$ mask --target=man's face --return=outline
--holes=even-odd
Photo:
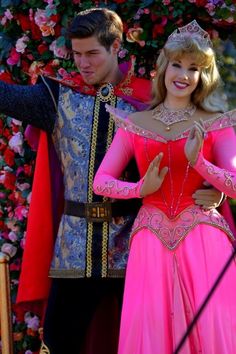
[[[100,84],[108,82],[113,82],[116,74],[117,66],[117,48],[118,44],[116,40],[109,50],[100,44],[96,36],[92,36],[87,38],[79,39],[78,38],[72,39],[72,49],[75,63],[82,77],[86,83],[91,85]]]

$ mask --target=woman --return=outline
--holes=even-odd
[[[94,191],[98,194],[114,198],[128,199],[134,197],[143,198],[143,204],[133,226],[127,272],[120,331],[119,354],[172,354],[231,253],[234,236],[224,218],[215,210],[208,211],[194,204],[194,192],[203,185],[203,180],[207,181],[230,197],[236,198],[236,141],[233,126],[236,121],[236,111],[222,114],[224,103],[216,94],[220,80],[210,39],[207,33],[194,21],[170,35],[157,61],[157,75],[153,84],[153,98],[151,110],[132,114],[126,119],[126,113],[110,107],[109,109],[120,128],[98,171],[94,181]],[[181,353],[188,354],[202,353],[207,354],[236,354],[236,303],[234,299],[236,291],[236,265],[233,261],[224,277],[182,348]],[[128,183],[118,179],[127,163],[135,155],[141,178],[137,183]]]

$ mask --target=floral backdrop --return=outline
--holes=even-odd
[[[195,18],[203,28],[209,32],[217,50],[219,67],[225,83],[225,93],[229,100],[229,108],[236,107],[236,51],[235,47],[236,39],[236,0],[151,0],[135,1],[127,0],[105,1],[59,0],[0,0],[0,79],[11,83],[32,84],[36,82],[38,74],[43,70],[46,74],[63,76],[72,74],[76,71],[70,56],[69,44],[66,35],[66,29],[70,21],[78,11],[95,6],[108,7],[118,12],[122,17],[124,24],[124,43],[119,55],[120,61],[127,61],[131,55],[137,58],[135,68],[137,75],[151,78],[155,68],[155,59],[159,50],[164,43],[167,37],[177,26],[181,26]],[[24,139],[24,133],[25,127],[18,121],[10,117],[0,116],[0,250],[11,255],[10,269],[11,279],[11,293],[13,306],[15,301],[22,255],[24,249],[26,224],[31,194],[31,188],[35,159],[35,154]],[[13,314],[14,349],[16,353],[24,353],[29,354],[37,352],[40,343],[39,326],[39,319],[34,313],[26,312],[20,318]]]

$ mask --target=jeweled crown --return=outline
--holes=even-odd
[[[196,37],[202,44],[207,45],[212,47],[212,43],[209,34],[204,30],[200,27],[196,20],[193,20],[193,21],[186,25],[177,29],[170,34],[167,41],[168,43],[173,42],[183,41],[186,37],[187,36]]]

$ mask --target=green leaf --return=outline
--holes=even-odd
[[[61,47],[65,45],[66,41],[66,38],[63,36],[61,36],[57,38],[56,43],[57,47]]]

